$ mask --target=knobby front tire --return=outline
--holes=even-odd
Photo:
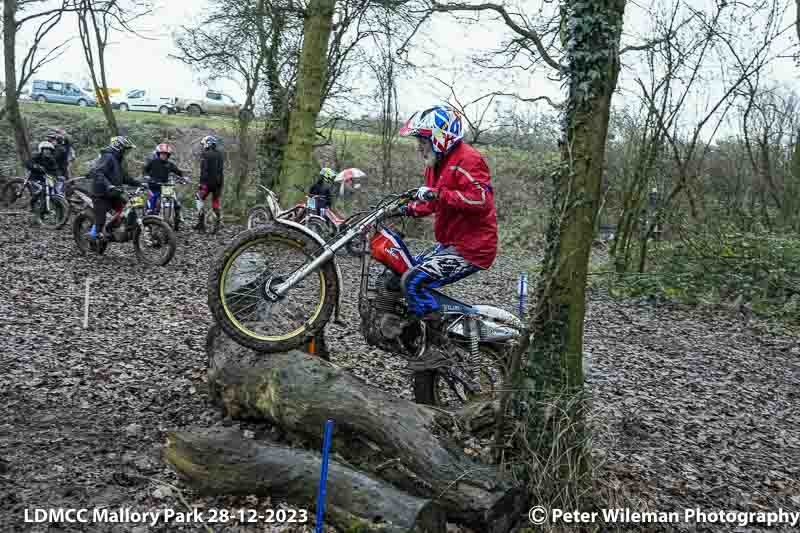
[[[301,348],[324,327],[331,317],[338,295],[335,266],[332,260],[324,264],[316,271],[310,274],[307,279],[318,279],[321,294],[313,296],[319,300],[310,316],[302,315],[303,325],[291,331],[283,331],[274,335],[268,335],[252,330],[235,317],[234,296],[230,297],[230,303],[223,294],[228,283],[226,277],[236,259],[250,248],[258,245],[267,244],[274,249],[280,246],[302,252],[305,256],[307,264],[312,258],[311,254],[319,248],[319,244],[306,234],[293,228],[275,226],[271,224],[242,232],[216,258],[209,277],[208,288],[208,301],[209,307],[217,323],[228,336],[240,345],[262,353],[275,353]],[[266,301],[266,297],[259,295],[264,293],[253,292],[252,296],[257,302]],[[290,302],[294,292],[303,288],[296,286],[284,296]],[[282,274],[290,274],[271,267],[263,272],[270,270]]]
[[[142,218],[142,227],[136,228],[133,240],[134,250],[139,261],[157,266],[164,266],[168,264],[174,256],[177,246],[175,234],[171,227],[164,220],[157,216],[150,215]],[[145,256],[141,247],[142,229],[149,226],[157,227],[167,235],[167,253],[158,261],[153,262],[148,260]]]

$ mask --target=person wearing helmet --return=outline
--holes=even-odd
[[[55,146],[54,155],[57,165],[57,181],[56,190],[58,194],[63,194],[64,183],[69,177],[69,163],[70,147],[66,139],[66,135],[64,131],[60,129],[51,129],[47,135],[47,141]]]
[[[169,144],[165,143],[160,143],[155,150],[156,158],[148,160],[143,169],[143,174],[150,177],[148,186],[152,194],[148,202],[148,209],[153,209],[157,204],[160,198],[162,184],[169,182],[170,173],[183,177],[183,172],[169,159],[174,152],[174,148]],[[175,232],[179,231],[180,218],[180,205],[176,203],[175,208]]]
[[[337,173],[331,168],[323,167],[320,172],[317,181],[313,184],[309,190],[309,195],[317,196],[316,208],[321,216],[325,217],[325,209],[329,208],[332,204],[332,195],[334,179]]]
[[[215,231],[219,229],[221,219],[220,204],[224,182],[224,154],[217,149],[217,139],[212,136],[205,136],[201,142],[203,149],[201,156],[199,184],[196,196],[196,206],[198,213],[198,221],[194,228],[199,231],[205,232],[204,202],[208,195],[212,194],[212,208],[216,216],[216,226]]]
[[[416,258],[417,264],[403,275],[401,283],[410,310],[420,319],[429,321],[433,327],[441,323],[441,313],[439,307],[429,290],[453,283],[477,272],[490,268],[496,258],[498,234],[490,170],[483,156],[474,148],[463,141],[463,127],[460,115],[449,106],[439,105],[415,113],[399,131],[400,136],[416,138],[417,152],[425,165],[425,185],[419,188],[416,199],[402,208],[399,214],[414,217],[435,216],[434,226],[436,246]]]
[[[95,216],[95,224],[91,229],[88,236],[92,239],[101,238],[109,239],[111,233],[106,226],[107,211],[114,209],[115,215],[109,223],[110,227],[117,221],[127,200],[126,196],[120,187],[124,184],[135,186],[144,186],[142,182],[127,175],[123,168],[123,163],[125,155],[137,146],[128,138],[123,136],[112,137],[110,145],[101,150],[99,158],[87,176],[93,180],[93,200]]]
[[[58,166],[55,157],[55,147],[50,141],[43,141],[39,143],[37,153],[29,160],[25,164],[26,169],[30,171],[31,180],[34,181],[42,191],[46,184],[45,174],[56,175],[58,171]],[[39,195],[31,195],[30,207],[32,213]]]

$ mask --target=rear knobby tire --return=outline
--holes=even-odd
[[[262,205],[256,205],[248,211],[247,226],[247,230],[269,223],[273,220],[272,214],[266,206]]]
[[[134,250],[139,261],[148,264],[152,264],[156,266],[164,266],[170,262],[175,253],[177,245],[175,233],[169,225],[158,216],[149,215],[142,218],[142,227],[137,227],[134,234],[133,240]],[[141,249],[140,240],[142,236],[142,228],[148,226],[157,226],[167,234],[167,242],[168,252],[160,261],[153,263],[146,259]]]
[[[6,181],[0,192],[0,203],[4,206],[11,207],[18,204],[26,206],[30,204],[30,189],[26,190],[18,199],[16,196],[18,189],[24,185],[25,180],[20,178],[17,178]],[[27,191],[27,199],[25,193]]]
[[[108,243],[104,240],[97,241],[93,244],[82,234],[94,223],[95,219],[94,213],[85,211],[79,213],[73,221],[72,228],[73,237],[80,253],[85,256],[89,252],[93,252],[101,255],[105,252]]]
[[[293,349],[302,349],[318,333],[322,330],[331,317],[338,295],[338,288],[335,265],[332,259],[319,267],[325,292],[319,313],[290,337],[284,338],[257,336],[251,332],[245,330],[228,315],[222,298],[221,291],[226,269],[241,252],[254,243],[273,239],[290,240],[297,244],[310,259],[312,253],[319,249],[319,243],[301,231],[288,227],[271,224],[242,232],[216,257],[210,273],[208,285],[208,304],[216,322],[229,337],[240,345],[262,353],[284,352]]]
[[[447,384],[445,380],[437,370],[428,370],[413,373],[412,384],[415,402],[421,404],[444,408],[450,407],[443,402],[443,392],[452,398],[456,396]],[[480,351],[496,361],[495,370],[499,371],[499,381],[494,384],[495,390],[490,393],[490,397],[484,396],[480,398],[473,398],[483,400],[496,399],[506,380],[505,369],[497,351],[485,345],[480,345]],[[456,398],[456,402],[462,404],[471,403],[471,399]]]

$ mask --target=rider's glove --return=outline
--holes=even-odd
[[[421,201],[425,202],[435,200],[438,196],[438,190],[423,186],[418,189],[416,194],[416,198]]]
[[[409,208],[407,205],[403,205],[391,211],[389,214],[390,217],[399,216],[409,216]]]

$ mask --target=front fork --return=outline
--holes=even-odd
[[[335,255],[336,251],[344,246],[351,240],[364,228],[371,224],[390,208],[386,207],[369,216],[342,234],[330,245],[326,244],[321,255],[289,276],[285,281],[273,289],[269,288],[265,291],[269,299],[276,301],[298,283],[304,279],[322,265],[331,259]]]

